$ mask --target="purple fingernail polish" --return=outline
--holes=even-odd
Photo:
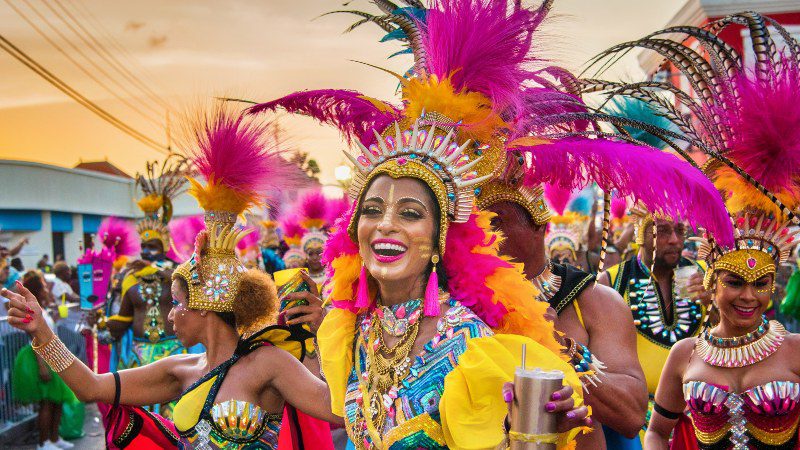
[[[553,412],[556,408],[556,407],[555,403],[551,402],[550,402],[545,405],[545,410],[548,412]]]
[[[567,419],[571,419],[570,420],[575,418],[575,413],[571,411],[566,414]]]
[[[509,390],[503,392],[504,401],[507,403],[510,403],[513,399],[513,392]]]
[[[551,397],[552,400],[561,400],[561,393],[559,392],[554,392]]]

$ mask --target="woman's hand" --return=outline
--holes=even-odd
[[[9,299],[8,306],[8,324],[25,332],[37,339],[41,343],[46,334],[52,334],[43,316],[43,311],[34,295],[17,280],[16,285],[17,293],[12,292],[7,289],[0,290],[0,295]]]
[[[316,333],[320,326],[324,317],[324,311],[322,307],[322,299],[315,293],[319,292],[318,288],[316,284],[305,271],[301,271],[300,274],[309,287],[310,292],[296,292],[286,295],[283,299],[296,300],[304,300],[309,304],[302,306],[296,306],[286,309],[283,313],[287,318],[286,325],[304,324],[308,324],[312,332]]]
[[[566,385],[551,395],[551,401],[544,405],[544,411],[557,415],[557,432],[560,433],[566,432],[574,428],[592,425],[592,419],[588,417],[588,409],[585,405],[576,409],[572,395],[574,391],[571,386]],[[503,385],[503,395],[508,407],[508,413],[509,423],[511,423],[512,411],[511,404],[514,398],[514,383],[508,382]]]

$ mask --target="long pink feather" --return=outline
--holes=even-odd
[[[193,155],[193,162],[196,169],[207,180],[211,178],[233,190],[246,195],[262,195],[270,189],[285,189],[296,184],[296,168],[281,157],[281,152],[271,138],[268,128],[269,124],[245,120],[243,116],[225,108],[219,108],[197,123],[194,130],[197,148]]]
[[[731,244],[733,240],[733,231],[730,219],[721,197],[709,179],[698,169],[691,166],[674,155],[651,148],[628,143],[597,139],[567,139],[547,144],[525,147],[514,147],[515,150],[527,152],[531,155],[533,169],[526,175],[525,183],[532,186],[544,183],[550,183],[565,189],[581,189],[593,180],[605,191],[615,190],[622,196],[641,201],[650,211],[687,220],[694,226],[703,226],[724,245]]]
[[[551,209],[558,215],[563,215],[572,195],[571,191],[552,184],[546,184],[544,187],[544,196]]]
[[[744,170],[773,192],[787,189],[799,195],[798,178],[800,171],[800,63],[785,58],[773,66],[766,81],[757,81],[754,75],[741,75],[734,80],[739,92],[738,108],[718,106],[714,112],[721,115],[726,129],[732,134],[725,154]]]
[[[517,5],[510,7],[508,2],[493,0],[433,0],[424,24],[420,22],[428,72],[441,78],[450,75],[457,91],[469,90],[482,93],[491,99],[495,108],[502,111],[510,107],[518,109],[522,106],[520,93],[524,82],[532,78],[531,64],[539,60],[532,52],[534,33],[545,17],[546,9],[528,10]]]
[[[103,246],[113,251],[115,257],[137,255],[140,251],[140,247],[138,235],[136,231],[135,225],[128,221],[114,217],[108,217],[102,221],[97,231],[97,235],[100,239]]]
[[[252,114],[283,109],[290,113],[307,115],[321,122],[336,127],[350,144],[355,140],[365,142],[367,146],[374,140],[373,129],[380,131],[384,129],[394,120],[398,118],[400,112],[395,108],[381,109],[359,92],[340,89],[323,89],[297,92],[272,101],[253,106],[248,111]]]
[[[180,218],[173,220],[169,223],[170,234],[172,239],[173,252],[175,256],[174,260],[179,261],[183,261],[188,260],[194,250],[197,236],[201,231],[205,230],[205,224],[202,215],[195,215]]]

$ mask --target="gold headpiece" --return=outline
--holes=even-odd
[[[713,273],[719,270],[726,270],[732,272],[741,277],[747,282],[752,282],[765,275],[775,272],[778,265],[785,263],[788,259],[798,230],[790,231],[791,222],[775,219],[774,215],[760,211],[742,212],[734,218],[735,248],[724,248],[718,245],[712,237],[691,238],[699,243],[698,258],[706,260],[710,269],[706,274],[704,282],[707,289],[711,287]]]
[[[277,225],[276,221],[270,220],[264,220],[259,223],[264,231],[262,235],[262,238],[260,243],[262,247],[272,248],[280,247],[280,241],[276,231]]]
[[[733,170],[723,165],[719,160],[712,158],[702,168],[722,194],[734,225],[734,248],[722,248],[711,236],[692,239],[699,242],[698,257],[706,260],[710,269],[707,273],[704,281],[706,288],[710,288],[713,281],[713,274],[718,270],[726,270],[734,273],[748,282],[753,282],[765,275],[776,272],[777,267],[787,261],[798,230],[790,231],[791,222],[781,214],[781,210],[766,196],[754,188],[751,183]],[[796,208],[798,201],[793,192],[782,192],[776,195],[786,205],[791,208]]]
[[[444,252],[447,229],[450,222],[462,223],[467,221],[472,211],[476,188],[491,177],[498,158],[503,158],[503,150],[496,147],[497,143],[483,144],[466,139],[461,145],[457,143],[456,129],[459,125],[437,113],[428,113],[413,122],[413,126],[403,131],[397,122],[385,132],[385,137],[375,132],[376,143],[367,148],[359,142],[361,153],[358,157],[345,153],[357,169],[349,190],[352,201],[359,202],[365,189],[376,176],[386,174],[394,178],[411,177],[425,182],[433,191],[440,209],[440,234],[439,251]],[[356,241],[357,214],[353,216],[348,229],[351,238]],[[388,135],[393,129],[394,135]]]
[[[198,240],[198,245],[190,259],[176,268],[172,278],[181,277],[189,286],[188,308],[220,312],[234,312],[234,305],[240,284],[247,270],[236,254],[236,244],[253,229],[236,226],[237,218],[251,207],[263,202],[263,192],[272,187],[284,185],[287,164],[279,155],[278,150],[268,147],[266,126],[243,120],[242,116],[224,107],[219,107],[189,128],[190,136],[197,141],[193,159],[198,171],[207,181],[206,186],[193,178],[189,178],[191,185],[189,192],[205,211],[204,219],[206,227],[205,236]]]
[[[545,237],[545,246],[549,254],[559,250],[569,250],[574,254],[583,249],[586,233],[586,228],[588,221],[588,217],[572,211],[568,211],[562,216],[556,215],[550,218],[550,227]]]
[[[237,243],[253,229],[236,228],[237,213],[218,211],[207,211],[204,216],[206,227],[207,241],[199,257],[195,252],[188,261],[178,266],[173,276],[183,278],[189,286],[189,308],[221,312],[232,312],[234,307],[233,301],[243,274],[246,272],[246,268],[237,256],[235,251]]]
[[[505,173],[476,190],[476,206],[482,210],[487,210],[494,204],[505,201],[515,203],[525,209],[531,217],[535,225],[539,226],[548,223],[552,214],[544,199],[544,189],[540,186],[528,187],[523,184],[526,164],[525,158],[518,153],[507,158],[507,165]]]
[[[173,211],[171,199],[181,194],[185,185],[184,177],[189,169],[186,159],[178,155],[169,155],[160,166],[157,161],[146,163],[146,174],[136,174],[136,184],[143,194],[142,198],[137,201],[137,206],[144,212],[145,217],[137,222],[137,231],[142,242],[157,239],[162,243],[164,253],[170,249],[171,242],[168,224],[172,217]]]

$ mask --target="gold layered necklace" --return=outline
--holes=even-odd
[[[390,311],[382,310],[381,314],[373,313],[367,340],[364,342],[366,353],[366,383],[362,383],[362,393],[365,398],[365,419],[369,421],[377,432],[381,433],[386,424],[387,414],[393,414],[394,408],[393,404],[397,396],[398,386],[408,375],[411,364],[411,358],[410,354],[419,332],[420,316],[417,311],[421,311],[422,304],[421,300],[413,300],[402,305],[398,309],[403,309],[402,317],[398,317]],[[383,338],[383,329],[388,326],[387,333],[399,337],[399,341],[391,348],[385,345]],[[402,326],[397,326],[397,318],[404,322]],[[393,320],[388,320],[390,313]],[[416,319],[403,321],[407,318]]]
[[[550,303],[549,302],[552,298],[561,288],[561,277],[553,273],[552,268],[552,262],[548,259],[547,263],[540,273],[532,280],[532,282],[539,292],[538,300]]]
[[[722,338],[714,336],[709,329],[704,330],[697,342],[697,352],[703,359],[707,363],[714,366],[728,368],[736,368],[748,366],[764,360],[776,352],[784,340],[787,333],[783,325],[776,321],[768,321],[764,318],[763,323],[755,330],[743,336],[731,338]]]

